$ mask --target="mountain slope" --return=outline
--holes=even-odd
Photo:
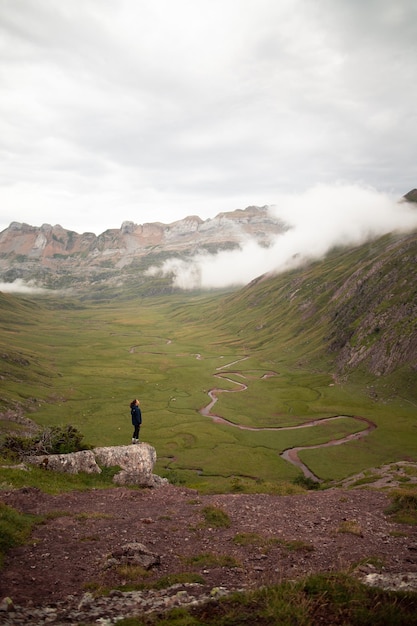
[[[231,330],[249,346],[275,355],[281,351],[292,358],[294,363],[314,364],[316,359],[326,360],[337,376],[349,375],[361,366],[374,376],[389,375],[404,368],[410,389],[416,386],[417,370],[417,232],[404,236],[389,235],[353,249],[332,251],[324,260],[312,263],[302,268],[278,275],[264,275],[240,291],[226,297],[217,314],[217,321]]]

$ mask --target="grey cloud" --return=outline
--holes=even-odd
[[[53,0],[0,1],[0,30],[5,46],[0,62],[2,98],[0,106],[0,203],[3,208],[0,229],[6,227],[5,216],[12,214],[14,220],[32,223],[59,222],[76,230],[117,227],[113,216],[120,216],[119,222],[134,218],[141,209],[147,220],[172,221],[188,214],[191,206],[199,206],[211,214],[249,204],[272,204],[281,191],[302,191],[317,183],[360,182],[401,195],[416,185],[414,159],[417,129],[415,75],[417,54],[415,32],[417,6],[413,0],[352,2],[341,0],[258,0],[201,0],[192,3],[187,0],[72,0],[66,3]]]

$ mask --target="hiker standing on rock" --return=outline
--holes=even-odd
[[[140,427],[142,422],[142,418],[139,400],[135,398],[130,404],[131,413],[132,421],[132,425],[134,426],[134,430],[132,438],[132,444],[136,444],[139,443],[139,435]]]

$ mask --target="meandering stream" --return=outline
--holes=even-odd
[[[321,479],[314,474],[309,467],[300,460],[298,453],[303,450],[334,446],[343,444],[350,441],[360,439],[365,437],[376,428],[376,424],[364,417],[339,415],[326,418],[310,420],[301,425],[285,427],[252,427],[232,422],[212,412],[214,406],[218,399],[219,393],[235,393],[247,390],[247,385],[229,378],[223,373],[217,373],[213,376],[229,381],[239,387],[233,390],[229,390],[218,388],[214,388],[209,391],[210,402],[198,412],[204,416],[209,417],[215,422],[223,424],[243,430],[256,431],[284,431],[308,428],[334,420],[348,418],[357,420],[368,425],[364,430],[350,434],[342,438],[315,445],[289,448],[283,451],[280,456],[285,460],[300,468],[305,476],[316,482],[321,482]],[[244,359],[240,359],[216,369],[220,370],[227,368]],[[242,374],[238,372],[233,372],[234,375],[244,378]],[[267,373],[264,377],[275,375],[275,373]]]

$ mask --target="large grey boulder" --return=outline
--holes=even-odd
[[[147,487],[155,487],[169,481],[153,474],[153,468],[156,461],[156,451],[151,445],[144,443],[135,445],[103,447],[66,454],[41,455],[28,457],[25,462],[42,467],[47,470],[76,474],[80,472],[93,473],[101,473],[101,467],[120,467],[120,471],[113,478],[113,482],[119,485],[137,485]]]
[[[153,468],[156,461],[156,450],[151,445],[144,443],[134,445],[96,448],[93,451],[97,462],[103,466],[108,467],[112,467],[117,466],[121,468],[120,472],[114,476],[113,481],[120,485],[134,485],[139,484],[145,486],[153,485]]]
[[[72,474],[78,474],[79,472],[94,473],[101,473],[101,468],[97,465],[93,450],[84,450],[82,451],[66,454],[39,455],[27,457],[25,461],[33,465],[38,465],[41,467],[52,471],[61,472]]]

